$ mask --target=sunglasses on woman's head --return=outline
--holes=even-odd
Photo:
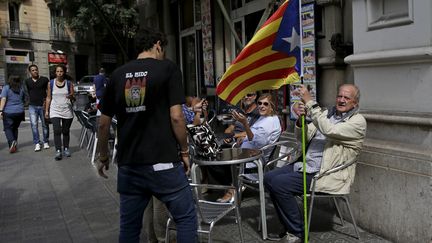
[[[248,98],[254,96],[256,94],[253,93],[249,93],[251,94],[246,94],[246,98],[247,96]]]
[[[269,103],[268,102],[264,102],[258,101],[258,105],[270,106],[269,105]]]

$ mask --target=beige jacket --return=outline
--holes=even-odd
[[[317,103],[314,101],[310,101],[305,105],[308,113],[313,121],[306,126],[307,140],[309,143],[319,127],[320,132],[327,138],[327,142],[324,148],[323,157],[319,174],[340,165],[351,162],[353,160],[357,160],[362,147],[366,131],[366,121],[364,117],[356,111],[346,117],[340,123],[332,124],[327,117],[329,111],[318,106],[312,107]],[[316,183],[316,192],[330,193],[335,194],[348,194],[355,177],[355,164],[342,170],[321,178]],[[295,132],[297,139],[301,145],[301,128],[296,127]]]

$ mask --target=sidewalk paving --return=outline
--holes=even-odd
[[[0,127],[2,135],[0,141],[0,242],[50,242],[54,243],[63,242],[117,242],[119,225],[119,199],[116,189],[116,168],[112,166],[109,172],[109,179],[104,179],[98,176],[85,149],[79,149],[77,140],[80,129],[79,124],[75,119],[71,129],[70,149],[73,156],[59,161],[55,161],[51,125],[50,149],[34,152],[30,125],[27,118],[27,122],[22,123],[19,131],[18,152],[14,154],[9,154],[1,122]],[[341,227],[339,221],[332,215],[314,209],[314,213],[310,236],[310,242],[357,242],[352,225],[346,223],[345,227]],[[243,231],[246,243],[259,242],[271,242],[261,240],[261,234],[257,230],[259,211],[257,196],[252,192],[246,192],[242,207]],[[213,237],[213,242],[239,242],[238,229],[232,218],[227,218],[218,223],[214,228]],[[268,221],[270,232],[277,232],[282,228],[274,212],[270,206]],[[362,242],[389,242],[373,234],[360,230]],[[206,242],[206,237],[200,237],[202,242]],[[143,236],[141,242],[146,242]]]

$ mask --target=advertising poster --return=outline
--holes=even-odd
[[[211,4],[210,0],[202,0],[201,3],[202,39],[203,50],[204,82],[205,86],[209,86],[214,87],[215,85],[214,71],[213,58],[213,51],[212,34],[211,11]]]
[[[316,61],[315,32],[314,9],[314,3],[308,4],[303,4],[301,13],[302,33],[302,42],[303,46],[302,50],[303,54],[303,80],[304,84],[307,88],[311,94],[315,101],[316,99]],[[301,83],[297,82],[298,83],[291,84],[289,88],[290,94],[290,119],[294,120],[298,119],[293,111],[299,103],[296,102],[300,101],[299,93],[298,92],[298,88]]]

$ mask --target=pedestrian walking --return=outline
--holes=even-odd
[[[7,139],[9,147],[9,152],[14,153],[17,151],[18,129],[21,123],[25,119],[24,110],[25,93],[21,83],[19,76],[9,76],[8,84],[4,86],[1,93],[0,108],[0,116],[3,120],[3,124],[5,135]]]
[[[118,191],[120,195],[120,229],[119,242],[133,243],[138,242],[143,220],[143,213],[150,199],[154,196],[165,204],[176,224],[178,243],[195,243],[197,239],[197,224],[196,213],[191,189],[186,175],[189,171],[189,154],[185,120],[181,106],[185,101],[182,84],[182,76],[180,70],[173,62],[164,59],[164,49],[167,44],[166,36],[159,32],[147,30],[139,30],[135,38],[139,54],[137,59],[130,62],[115,70],[107,84],[104,97],[111,97],[103,99],[101,106],[101,113],[98,137],[99,159],[98,171],[101,176],[107,177],[104,171],[109,168],[108,153],[108,142],[111,119],[115,116],[117,120],[118,145],[117,149],[118,163]]]
[[[34,147],[35,145],[34,151],[37,152],[41,150],[41,143],[38,126],[39,120],[42,127],[43,141],[43,149],[50,149],[49,142],[49,127],[48,123],[45,118],[44,113],[45,107],[44,109],[47,93],[47,89],[49,81],[47,77],[41,76],[39,75],[38,66],[33,64],[27,68],[31,76],[24,81],[24,87],[29,98],[29,114],[32,132]]]
[[[97,100],[97,104],[99,104],[102,99],[106,84],[107,80],[106,76],[105,75],[105,70],[104,68],[100,68],[98,75],[96,75],[93,81],[96,95]]]
[[[61,64],[56,66],[55,72],[57,77],[51,80],[47,88],[46,108],[45,117],[50,119],[53,125],[55,150],[55,160],[60,160],[64,157],[70,157],[71,153],[69,149],[70,133],[70,129],[73,119],[73,113],[72,104],[74,100],[74,93],[72,81],[65,79],[66,67]]]

